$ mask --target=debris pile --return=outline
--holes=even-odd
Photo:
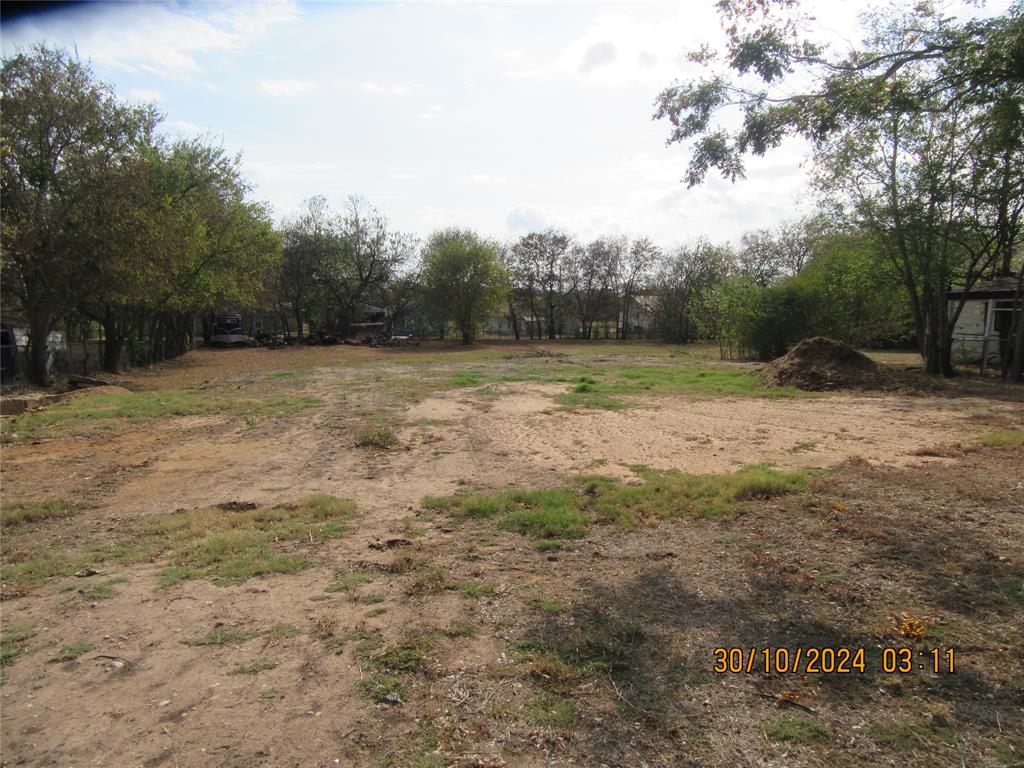
[[[822,391],[846,388],[884,388],[892,384],[890,375],[872,360],[849,345],[826,337],[814,337],[800,342],[787,353],[770,363],[763,372],[767,383],[783,386],[791,386],[810,391]]]

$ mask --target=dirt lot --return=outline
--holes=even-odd
[[[594,343],[398,349],[328,348],[205,351],[119,380],[127,392],[95,392],[3,423],[3,765],[707,766],[1024,766],[1024,411],[1021,392],[973,381],[932,392],[814,394],[763,386],[751,366],[720,364],[704,349]],[[764,671],[761,656],[737,673],[714,672],[717,648],[864,648],[862,672]],[[930,670],[946,661],[953,648],[954,672]]]

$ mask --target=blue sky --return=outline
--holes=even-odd
[[[425,236],[436,227],[457,224],[505,240],[537,227],[560,226],[584,238],[607,234],[649,235],[665,246],[702,236],[736,240],[744,230],[773,225],[806,209],[804,146],[796,140],[748,166],[748,178],[734,185],[715,178],[689,191],[681,181],[687,160],[685,147],[666,147],[667,126],[651,121],[655,96],[670,81],[697,73],[683,54],[703,42],[722,39],[713,0],[693,0],[674,4],[643,3],[475,4],[447,3],[93,3],[17,20],[3,27],[3,53],[41,41],[76,49],[124,97],[155,102],[166,115],[165,130],[185,135],[208,132],[232,151],[240,151],[256,197],[270,202],[278,219],[292,214],[306,196],[323,193],[338,207],[349,193],[362,195],[387,214],[396,228]],[[827,1],[804,4],[815,14],[818,28],[841,44],[854,28],[857,3]],[[988,14],[1006,7],[1005,3],[989,3]]]

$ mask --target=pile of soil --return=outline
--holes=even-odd
[[[791,386],[810,391],[822,391],[846,388],[889,388],[893,383],[891,376],[878,364],[849,345],[826,337],[813,337],[800,342],[786,354],[776,359],[765,368],[765,379],[770,383],[782,386]]]

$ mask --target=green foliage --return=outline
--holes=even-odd
[[[532,725],[560,730],[569,729],[576,720],[576,704],[571,698],[555,696],[550,694],[544,694],[527,709],[527,718]]]
[[[376,425],[365,428],[358,433],[356,440],[357,447],[375,448],[381,450],[389,450],[398,445],[398,438],[394,431],[389,427],[385,425]]]
[[[503,305],[508,289],[508,278],[504,267],[499,259],[497,246],[469,231],[450,230],[436,233],[430,239],[424,257],[422,280],[425,302],[432,315],[443,324],[450,321],[458,328],[464,343],[472,342],[480,325]]]
[[[380,703],[400,703],[407,694],[400,680],[394,676],[377,673],[372,673],[359,679],[357,684],[360,690],[374,701]]]
[[[1024,430],[1016,429],[1006,429],[1004,430],[997,430],[982,436],[979,441],[983,446],[1017,446],[1024,445]]]

